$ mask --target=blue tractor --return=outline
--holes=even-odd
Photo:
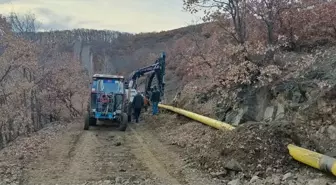
[[[85,120],[84,130],[88,130],[90,126],[96,126],[98,121],[110,121],[116,123],[118,123],[120,131],[125,131],[127,127],[127,115],[125,105],[126,104],[124,82],[124,76],[115,75],[99,74],[94,74],[92,79],[91,88],[91,95],[89,99],[88,109],[87,110],[87,114]]]

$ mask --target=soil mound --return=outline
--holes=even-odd
[[[259,175],[266,174],[265,172],[279,171],[286,171],[293,168],[297,163],[292,161],[287,149],[288,143],[300,145],[302,144],[300,135],[303,135],[302,131],[297,129],[295,125],[283,122],[274,122],[269,124],[253,123],[248,123],[240,126],[233,131],[223,132],[180,116],[167,114],[162,114],[156,117],[148,117],[146,121],[148,125],[151,129],[155,129],[155,132],[160,135],[161,139],[167,141],[171,144],[184,148],[190,158],[198,162],[196,165],[211,172],[216,172],[225,170],[234,171],[242,171],[249,176],[258,173]],[[305,143],[309,142],[306,139]]]

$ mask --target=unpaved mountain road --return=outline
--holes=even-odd
[[[141,126],[131,125],[126,132],[120,132],[116,128],[104,126],[92,127],[88,131],[84,131],[81,124],[76,124],[71,127],[59,137],[53,140],[47,148],[35,159],[29,162],[23,169],[20,184],[31,185],[46,184],[44,185],[67,184],[141,184],[152,185],[150,184],[175,185],[184,184],[203,185],[220,184],[218,181],[194,169],[189,168],[181,157],[177,153],[172,151],[152,134]]]

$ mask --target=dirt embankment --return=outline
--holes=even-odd
[[[220,174],[220,179],[225,179],[228,181],[240,179],[239,181],[252,184],[278,184],[278,182],[284,184],[292,184],[290,183],[302,184],[313,183],[315,179],[320,179],[318,183],[323,184],[336,181],[331,177],[297,162],[291,159],[286,146],[291,143],[299,145],[312,146],[313,144],[309,139],[305,138],[304,132],[299,129],[297,125],[279,122],[270,124],[245,124],[233,131],[224,132],[214,129],[202,124],[174,114],[168,113],[164,113],[156,117],[149,117],[145,120],[148,124],[148,129],[152,129],[162,141],[175,146],[187,156],[190,163],[193,167],[202,169],[210,174]]]

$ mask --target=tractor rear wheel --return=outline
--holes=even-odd
[[[84,126],[84,130],[89,130],[90,124],[90,118],[88,114],[86,114],[85,117]]]
[[[127,121],[128,117],[126,113],[122,113],[121,116],[119,130],[122,131],[126,131],[128,124],[128,119]]]

